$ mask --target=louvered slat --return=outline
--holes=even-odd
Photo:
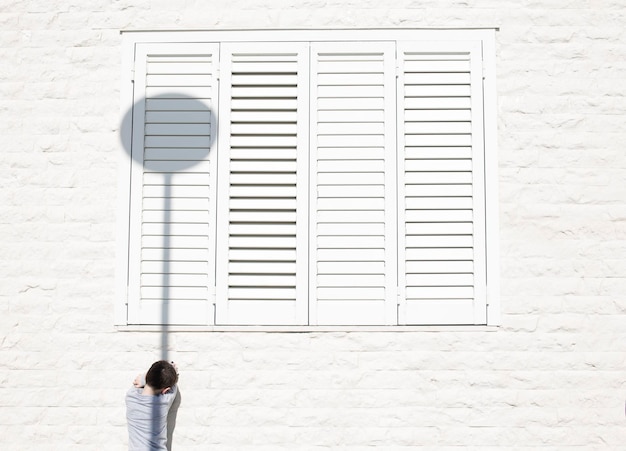
[[[389,263],[389,247],[393,245],[387,235],[394,229],[389,209],[393,212],[394,204],[387,191],[393,186],[393,123],[394,119],[393,98],[394,81],[393,46],[379,43],[365,45],[341,43],[323,44],[317,43],[312,46],[311,59],[312,71],[311,128],[311,156],[314,196],[312,200],[311,247],[316,256],[315,265],[311,269],[311,320],[313,324],[382,324],[395,323],[394,297],[390,282],[393,269]]]
[[[220,190],[224,204],[220,217],[222,234],[217,238],[220,248],[218,270],[218,302],[217,319],[219,324],[306,324],[306,296],[298,296],[298,290],[306,289],[305,273],[301,274],[300,265],[306,265],[306,249],[298,241],[306,242],[306,225],[301,216],[306,213],[306,198],[301,194],[306,188],[306,150],[302,145],[306,139],[306,98],[303,94],[307,77],[305,62],[305,46],[300,44],[282,45],[242,43],[222,46],[222,92],[229,97],[221,110],[221,159],[223,163]]]
[[[142,188],[135,191],[134,204],[141,204],[141,215],[131,216],[131,222],[139,232],[140,240],[131,243],[131,261],[137,262],[131,273],[130,297],[139,301],[131,304],[128,322],[146,324],[209,324],[211,320],[209,304],[209,289],[215,282],[208,266],[214,252],[210,239],[214,232],[214,190],[215,164],[211,147],[217,130],[212,109],[217,102],[216,77],[217,47],[212,45],[161,44],[157,46],[138,44],[135,71],[136,98],[134,124],[133,156],[142,163],[133,167],[133,181]]]
[[[486,308],[482,294],[484,284],[484,262],[481,254],[484,231],[482,206],[475,199],[482,199],[482,107],[480,45],[476,43],[407,43],[400,46],[401,68],[398,99],[402,139],[400,167],[402,176],[400,213],[402,218],[400,237],[405,257],[400,261],[403,299],[400,322],[406,324],[484,324]]]
[[[122,264],[127,282],[124,312],[115,311],[122,324],[300,325],[486,324],[486,220],[492,228],[493,189],[485,193],[484,153],[489,153],[490,171],[494,169],[492,111],[487,107],[487,131],[483,130],[483,84],[491,85],[492,66],[488,55],[486,71],[482,69],[483,44],[491,54],[493,43],[481,33],[455,33],[439,32],[374,33],[368,42],[350,38],[351,33],[325,34],[346,37],[342,42],[306,42],[320,33],[298,33],[297,42],[284,41],[281,33],[253,34],[277,39],[270,42],[243,42],[240,35],[216,33],[217,40],[203,38],[192,43],[178,37],[169,43],[128,39],[125,54],[136,58],[131,82],[123,90],[133,97],[132,120],[124,120],[123,144],[132,151],[128,199],[120,209],[131,213]],[[450,42],[405,41],[412,36],[416,39],[450,37]],[[492,92],[487,90],[486,105],[493,103]],[[491,247],[489,262],[497,262]]]

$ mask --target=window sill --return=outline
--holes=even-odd
[[[494,332],[499,330],[499,326],[483,325],[465,325],[467,326],[453,325],[413,326],[208,326],[160,325],[126,325],[115,327],[120,332],[197,332],[250,332],[273,333],[313,333],[336,332],[381,332],[386,333],[419,332]]]

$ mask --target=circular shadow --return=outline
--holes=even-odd
[[[207,99],[192,97],[185,94],[173,91],[143,98],[135,102],[132,108],[125,113],[120,128],[120,139],[127,154],[134,160],[149,170],[163,167],[163,162],[167,162],[167,172],[178,172],[194,166],[206,159],[215,141],[217,130],[216,117]],[[143,132],[138,137],[136,128],[144,126]]]
[[[160,258],[163,267],[157,272],[162,276],[158,285],[161,289],[158,299],[162,300],[160,319],[156,324],[161,324],[161,343],[162,359],[167,360],[169,347],[168,340],[168,327],[170,323],[171,281],[171,261],[172,213],[173,209],[171,192],[176,173],[188,171],[193,167],[207,161],[211,150],[215,142],[217,131],[216,117],[211,107],[209,99],[194,97],[177,91],[168,92],[162,88],[148,88],[148,95],[150,90],[156,90],[160,92],[138,99],[124,115],[120,127],[120,139],[128,158],[138,164],[142,171],[161,175],[163,190],[159,197],[163,204],[158,208],[164,215],[155,222],[162,224],[162,231],[156,234],[162,240],[158,248],[162,250]],[[131,217],[141,218],[141,205],[131,205],[130,212]],[[136,242],[142,237],[128,237]],[[138,265],[134,260],[130,265]]]

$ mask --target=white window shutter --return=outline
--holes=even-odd
[[[400,63],[398,87],[399,161],[399,224],[401,324],[486,324],[486,297],[483,120],[482,67],[481,42],[443,42],[400,43],[398,52]]]
[[[308,119],[308,43],[233,43],[222,45],[221,61],[220,162],[218,229],[217,324],[274,325],[307,323],[307,205],[308,184],[307,169]]]
[[[152,44],[136,44],[132,150],[131,199],[128,320],[130,324],[180,324],[201,325],[210,324],[212,320],[210,292],[214,285],[215,185],[216,164],[214,140],[216,129],[214,110],[217,104],[217,46],[202,44]]]
[[[310,250],[312,254],[310,273],[310,307],[311,325],[381,325],[397,323],[396,275],[395,156],[395,45],[391,43],[354,42],[350,43],[312,43],[311,52],[311,203]]]

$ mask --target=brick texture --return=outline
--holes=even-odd
[[[497,27],[497,62],[502,326],[494,330],[437,329],[412,332],[222,333],[170,332],[168,353],[181,367],[182,404],[174,442],[174,449],[235,451],[467,449],[484,450],[623,449],[625,440],[626,256],[626,4],[619,0],[421,0],[305,0],[130,1],[6,0],[0,10],[0,129],[3,144],[0,167],[0,436],[5,450],[124,450],[127,442],[123,395],[136,373],[160,357],[160,331],[119,331],[113,326],[120,107],[121,29],[394,28],[454,28]]]

